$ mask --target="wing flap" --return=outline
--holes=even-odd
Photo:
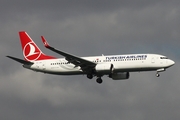
[[[87,68],[91,68],[91,69],[95,67],[96,65],[96,63],[90,61],[74,55],[68,53],[57,49],[50,46],[43,36],[41,36],[42,40],[42,42],[43,42],[45,47],[48,49],[50,49],[50,50],[55,52],[65,57],[66,60],[70,63],[74,64],[76,66],[80,66],[82,70],[87,70]]]

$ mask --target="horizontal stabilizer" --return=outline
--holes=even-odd
[[[5,56],[7,57],[14,60],[18,62],[26,65],[31,65],[35,63],[27,61],[21,59],[10,56]]]

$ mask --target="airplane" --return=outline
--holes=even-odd
[[[63,51],[57,49],[49,45],[49,44],[43,36],[41,36],[42,41],[45,47],[50,50],[64,57],[65,58],[58,58],[44,54],[35,43],[28,34],[24,31],[20,31],[19,34],[24,59],[20,59],[15,57],[9,56],[5,56],[12,59],[22,64],[23,67],[34,71],[39,72],[50,74],[59,75],[86,75],[88,79],[92,79],[93,77],[97,77],[96,82],[100,84],[103,82],[102,77],[105,75],[114,80],[122,80],[129,79],[130,75],[130,72],[152,71],[156,71],[156,76],[158,77],[160,76],[159,72],[163,72],[164,71],[168,68],[174,65],[175,63],[173,60],[169,59],[165,56],[157,54],[138,54],[116,55],[109,55],[81,57],[76,56]]]

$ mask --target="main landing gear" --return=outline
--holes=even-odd
[[[102,77],[98,77],[96,80],[97,83],[101,84],[103,81],[101,78]],[[93,77],[93,75],[91,74],[87,74],[87,78],[92,79]]]
[[[102,77],[98,77],[96,80],[97,83],[101,84],[103,81],[101,78]]]
[[[87,78],[92,79],[93,77],[93,75],[91,74],[87,74]]]

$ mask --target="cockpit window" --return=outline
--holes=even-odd
[[[169,59],[166,57],[160,57],[160,59]]]

